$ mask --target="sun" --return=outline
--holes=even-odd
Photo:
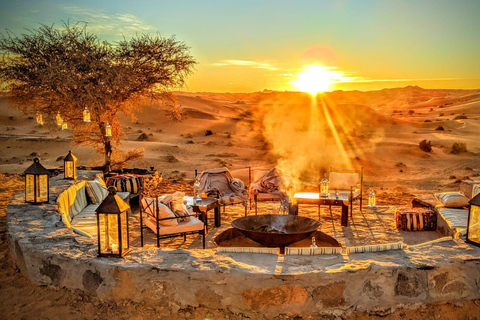
[[[321,66],[313,65],[308,67],[297,75],[298,79],[290,83],[294,85],[299,89],[304,92],[308,92],[314,95],[320,92],[324,92],[329,90],[330,86],[337,80],[339,71],[330,70],[333,68],[330,68]]]

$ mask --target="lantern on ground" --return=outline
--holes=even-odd
[[[105,136],[107,137],[111,137],[112,135],[112,129],[110,125],[110,124],[107,123],[106,127],[105,128]]]
[[[24,171],[25,177],[25,202],[36,204],[43,203],[47,203],[49,200],[49,178],[50,174],[48,170],[40,164],[39,158],[34,158],[32,165]]]
[[[325,173],[323,178],[320,184],[320,192],[321,196],[326,197],[329,195],[329,182],[327,178],[326,173]]]
[[[467,229],[466,242],[479,246],[480,246],[480,194],[479,193],[469,201],[469,209]]]
[[[108,188],[108,194],[106,197],[96,210],[97,220],[98,246],[98,256],[103,257],[122,257],[130,251],[129,246],[128,214],[127,212],[130,206],[121,199],[116,193],[116,188],[112,186]]]
[[[64,159],[64,179],[76,179],[77,177],[77,168],[76,170],[77,157],[73,155],[70,149],[67,155]]]
[[[368,207],[374,208],[375,206],[376,208],[376,195],[374,190],[372,189],[370,189],[370,191],[368,195]]]
[[[83,121],[87,123],[91,122],[91,116],[89,111],[86,106],[83,112]]]
[[[57,126],[61,127],[63,123],[63,120],[59,112],[58,112],[56,116],[55,117],[56,122]]]
[[[61,130],[67,130],[68,129],[68,125],[66,121],[64,121],[61,126]]]
[[[39,111],[36,115],[36,123],[39,125],[43,125],[44,123],[42,114]]]

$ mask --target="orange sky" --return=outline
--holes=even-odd
[[[5,2],[0,13],[0,30],[8,29],[20,35],[27,28],[37,28],[39,23],[61,25],[62,21],[84,21],[88,23],[88,30],[109,42],[138,33],[153,33],[157,31],[166,36],[176,35],[178,40],[185,41],[198,61],[195,74],[188,79],[187,91],[240,92],[260,91],[264,89],[279,90],[299,90],[291,83],[299,73],[312,63],[334,68],[349,78],[348,83],[337,83],[328,90],[366,90],[417,85],[426,88],[480,88],[480,42],[477,37],[480,32],[480,1],[472,0],[380,0],[358,1],[353,0],[297,1],[278,0],[212,1],[166,1],[140,0],[133,5],[130,1],[89,0],[71,3],[58,0],[26,0]]]

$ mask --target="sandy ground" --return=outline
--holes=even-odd
[[[230,313],[223,310],[208,310],[202,307],[194,309],[181,309],[174,315],[162,314],[161,309],[146,308],[141,304],[130,301],[123,301],[119,303],[102,302],[79,291],[74,292],[64,289],[57,290],[47,287],[34,285],[25,278],[13,264],[10,258],[6,241],[6,208],[10,199],[14,193],[21,191],[23,187],[23,180],[17,175],[9,175],[1,174],[0,179],[4,182],[0,188],[1,197],[0,204],[0,319],[140,319],[248,319],[241,315]],[[480,319],[480,300],[466,302],[462,305],[447,304],[423,306],[416,310],[400,310],[387,314],[356,312],[344,317],[327,316],[314,319],[326,319],[332,320],[345,319],[353,320],[376,319],[380,318],[389,320],[406,319],[418,320],[435,319]],[[309,317],[285,317],[280,315],[274,319],[313,319]],[[242,210],[238,209],[236,213],[240,215]]]
[[[277,164],[296,177],[300,188],[319,179],[318,171],[331,165],[356,169],[363,166],[365,174],[365,186],[376,189],[379,206],[408,205],[414,196],[424,196],[440,190],[445,191],[457,190],[460,178],[480,176],[480,141],[477,136],[480,131],[480,90],[426,90],[416,87],[367,92],[332,92],[313,102],[309,96],[297,93],[254,93],[248,94],[194,93],[179,93],[178,97],[184,116],[180,123],[167,120],[168,109],[161,105],[144,105],[136,121],[121,117],[122,127],[125,133],[122,148],[126,150],[137,147],[145,147],[145,157],[130,166],[144,168],[153,166],[167,177],[179,179],[192,179],[194,169],[203,170],[227,165],[233,172],[246,166],[269,168]],[[9,181],[1,186],[0,237],[0,319],[92,319],[119,318],[123,319],[166,318],[159,310],[147,309],[128,301],[120,304],[102,303],[81,293],[34,286],[27,281],[10,262],[5,241],[5,209],[11,194],[22,189],[22,183],[16,175],[1,180]],[[0,172],[22,173],[35,156],[40,156],[44,165],[50,168],[62,166],[61,158],[71,149],[79,158],[79,165],[100,165],[102,158],[89,147],[72,146],[72,132],[59,130],[53,126],[36,126],[32,115],[25,115],[11,106],[5,97],[0,97]],[[480,319],[479,301],[468,301],[462,307],[449,304],[438,306],[427,306],[416,311],[400,310],[388,315],[380,315],[387,319]],[[225,319],[223,311],[212,312],[199,308],[195,310],[181,310],[172,318],[185,319]],[[450,154],[453,142],[466,143],[468,152],[459,154]],[[367,319],[381,316],[356,312],[346,318],[350,319]],[[432,142],[432,152],[424,152],[419,147],[419,142],[425,139]],[[242,319],[241,315],[228,314],[229,319]],[[137,140],[142,133],[146,134],[147,140]],[[320,122],[308,121],[313,118],[323,118]],[[206,136],[204,130],[211,130],[214,134]]]

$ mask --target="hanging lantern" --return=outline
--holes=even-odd
[[[467,227],[466,242],[479,246],[480,246],[480,194],[479,193],[469,201],[469,210]]]
[[[43,125],[44,123],[42,114],[39,111],[36,115],[36,123],[39,125]]]
[[[77,168],[76,170],[77,157],[72,154],[70,150],[69,151],[67,155],[64,159],[64,179],[76,179],[77,177]]]
[[[89,111],[86,106],[83,112],[83,121],[87,123],[91,122],[91,116]]]
[[[105,128],[105,136],[107,137],[111,137],[112,135],[112,130],[111,126],[107,123],[106,127]]]
[[[68,129],[68,125],[66,121],[64,121],[61,126],[61,130],[67,130]]]
[[[376,195],[373,189],[369,189],[371,190],[368,196],[368,207],[374,208],[375,206],[376,208]]]
[[[24,171],[25,177],[25,202],[36,204],[41,203],[45,203],[49,201],[49,176],[50,174],[48,170],[40,164],[39,158],[34,158],[32,165]]]
[[[55,118],[56,120],[57,127],[58,125],[59,127],[62,126],[63,122],[63,120],[59,112],[58,112]]]
[[[329,182],[327,178],[326,173],[325,173],[323,178],[320,184],[320,192],[322,197],[328,197],[329,195]]]
[[[96,210],[97,219],[98,251],[98,256],[103,257],[122,257],[130,251],[129,246],[129,242],[128,215],[127,211],[131,207],[121,199],[116,193],[116,188],[112,186],[107,189],[109,193]]]

